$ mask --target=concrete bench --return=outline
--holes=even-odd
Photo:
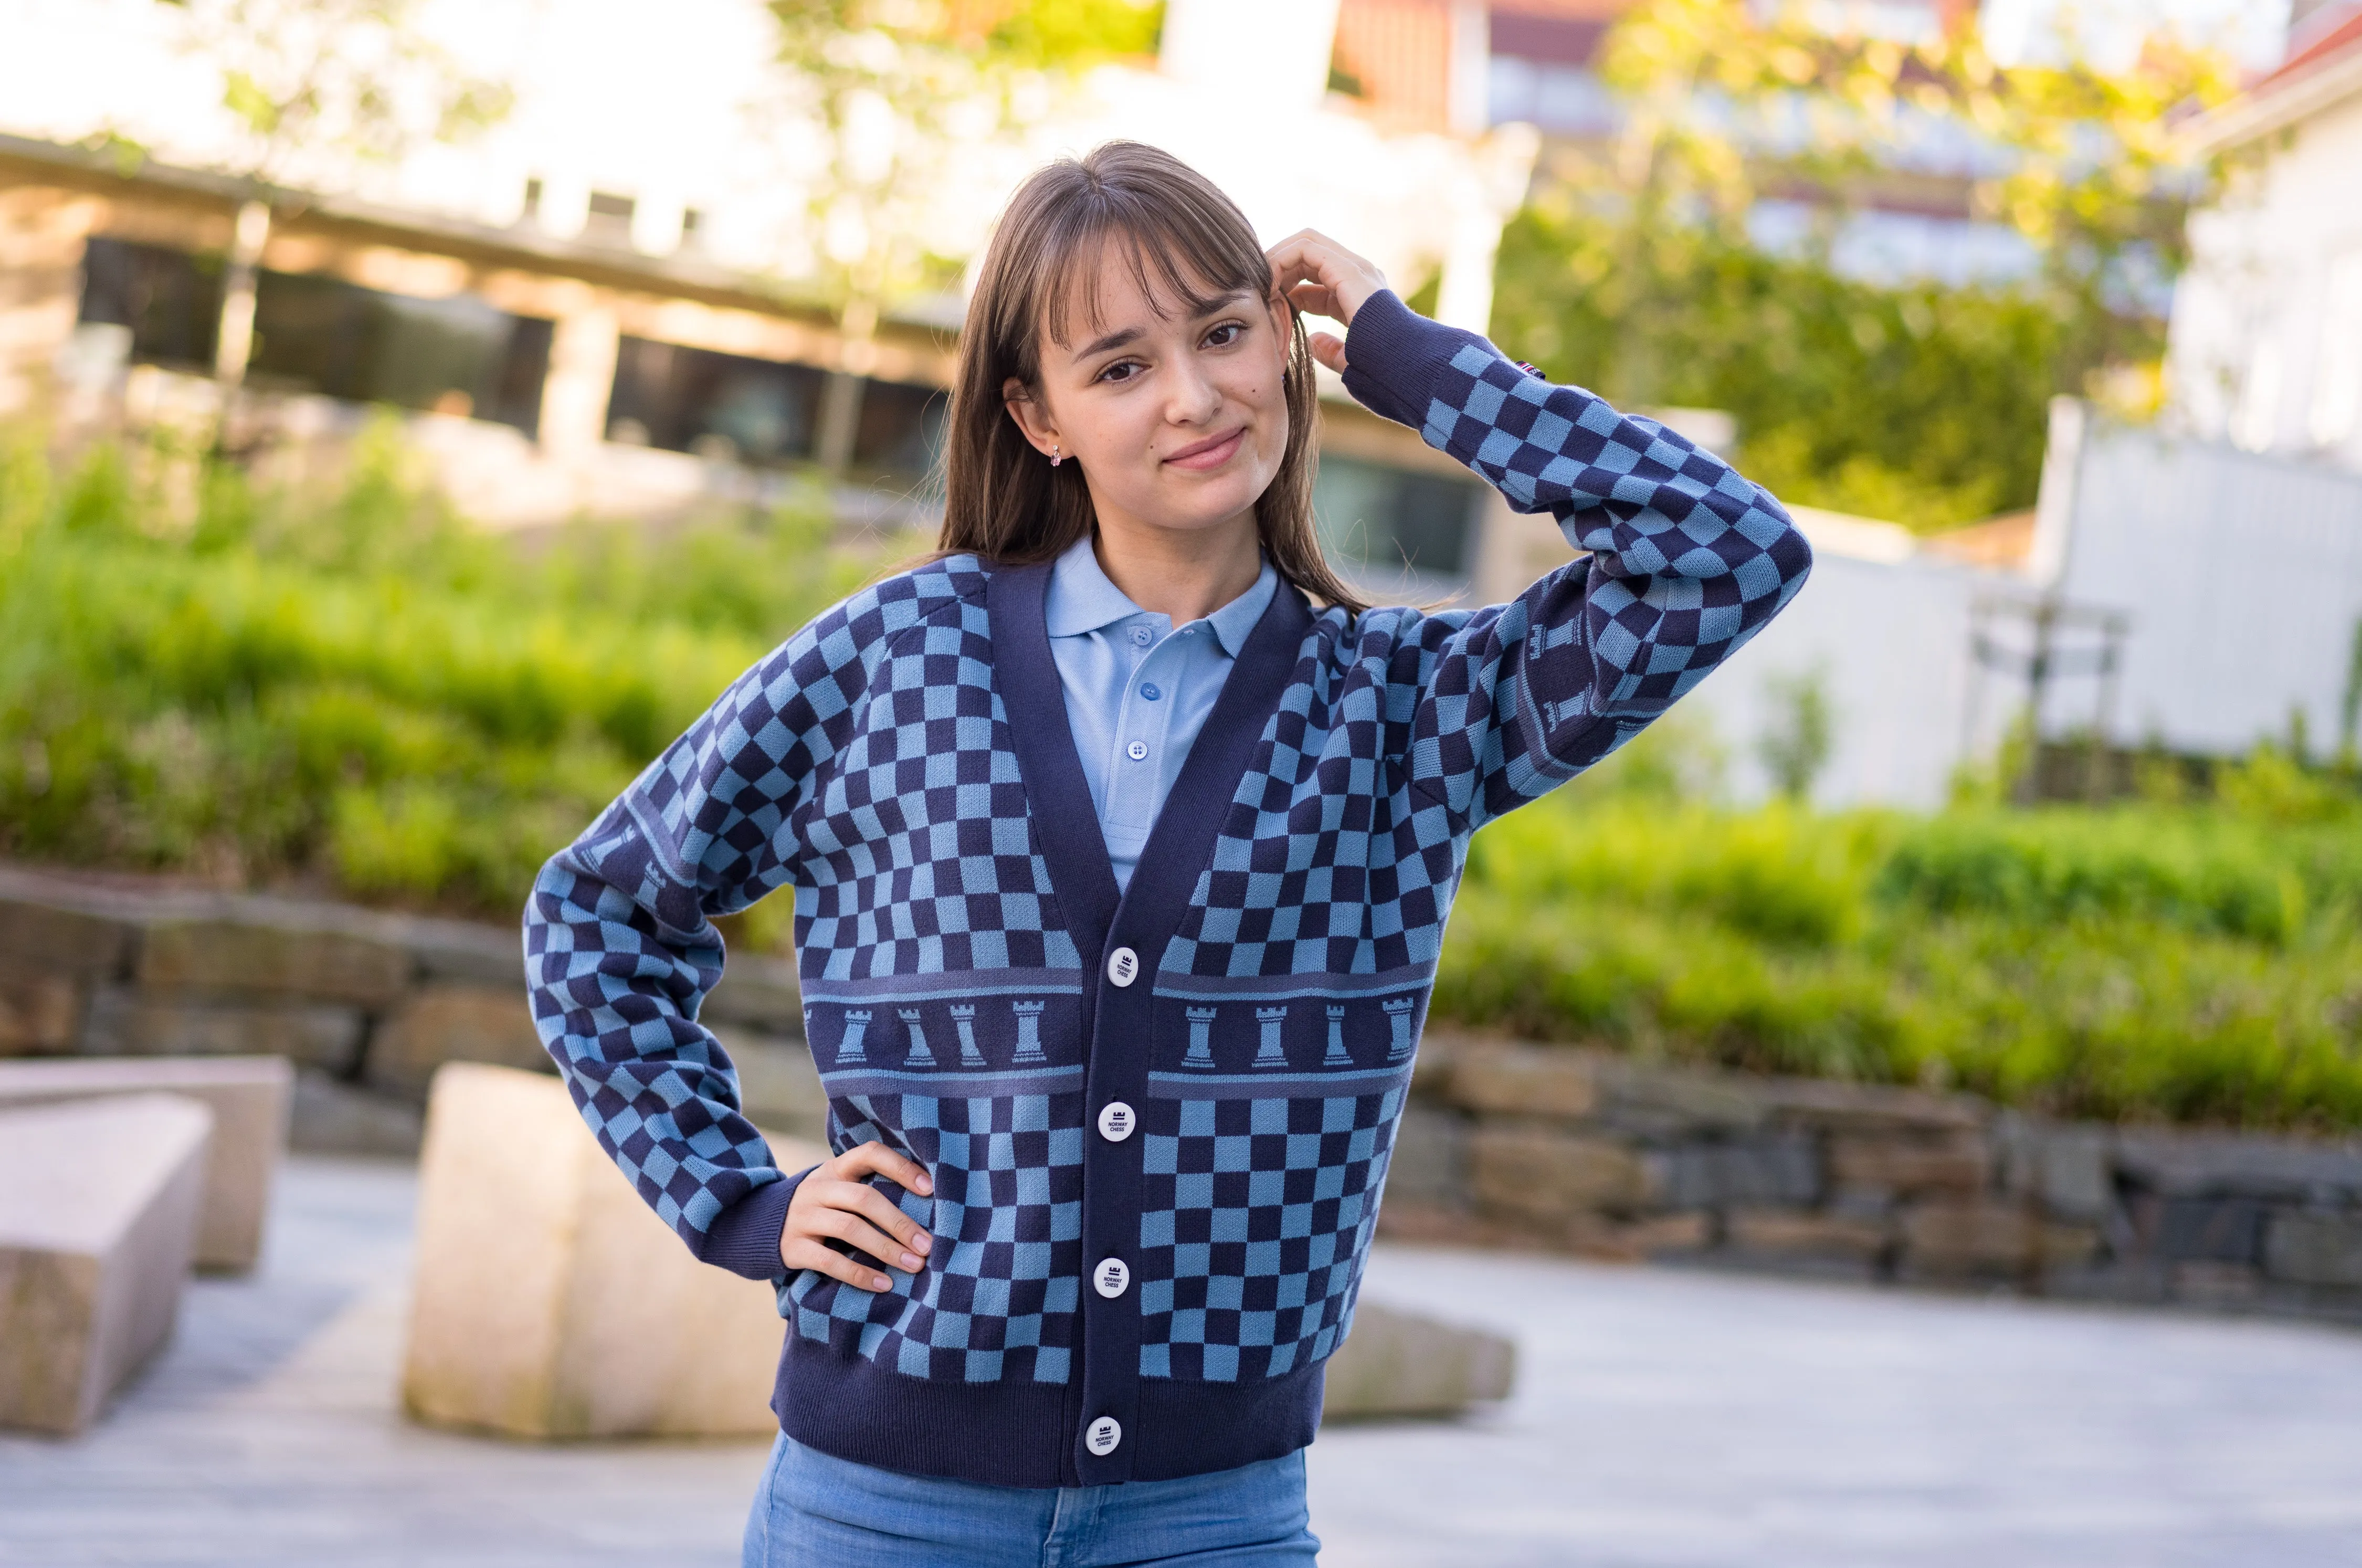
[[[1448,1323],[1363,1299],[1357,1305],[1349,1336],[1330,1359],[1325,1379],[1322,1420],[1447,1415],[1476,1404],[1507,1398],[1515,1382],[1515,1343],[1499,1334]]]
[[[402,1386],[405,1408],[419,1421],[525,1438],[756,1435],[777,1429],[767,1403],[785,1329],[768,1286],[696,1262],[602,1151],[556,1077],[470,1063],[440,1067],[432,1084],[421,1164],[413,1310]],[[772,1137],[774,1154],[791,1171],[825,1158],[825,1150]]]
[[[0,1060],[0,1109],[97,1097],[168,1092],[203,1101],[213,1112],[215,1129],[205,1171],[194,1262],[203,1269],[243,1272],[254,1266],[262,1246],[272,1180],[286,1137],[292,1069],[278,1056],[66,1058]]]
[[[0,1110],[0,1425],[70,1436],[88,1427],[111,1396],[163,1344],[171,1331],[195,1240],[213,1114],[204,1103],[179,1096],[144,1095]]]

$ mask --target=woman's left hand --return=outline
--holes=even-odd
[[[1368,296],[1387,286],[1385,277],[1376,266],[1315,230],[1306,228],[1274,247],[1266,253],[1273,268],[1275,286],[1296,311],[1327,316],[1348,326]],[[1347,368],[1344,339],[1331,334],[1316,332],[1309,337],[1310,350],[1319,362],[1340,374]]]

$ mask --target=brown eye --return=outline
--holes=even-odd
[[[1227,347],[1233,343],[1243,334],[1244,328],[1242,325],[1235,322],[1226,322],[1213,328],[1207,336],[1205,342],[1208,347]]]

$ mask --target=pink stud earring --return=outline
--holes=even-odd
[[[1054,469],[1060,465],[1063,459],[1058,445],[1054,443],[1050,458],[1051,465]]]

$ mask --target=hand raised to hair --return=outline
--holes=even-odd
[[[780,1260],[789,1271],[811,1269],[874,1293],[890,1288],[893,1282],[859,1253],[887,1267],[915,1274],[932,1247],[932,1235],[883,1194],[859,1177],[868,1174],[882,1176],[921,1197],[932,1196],[932,1180],[919,1165],[874,1140],[838,1155],[806,1174],[792,1198],[779,1243]],[[858,1250],[851,1256],[825,1243],[833,1239]]]
[[[1314,229],[1304,229],[1272,248],[1266,254],[1273,268],[1275,287],[1297,312],[1327,316],[1349,326],[1356,312],[1370,295],[1387,286],[1385,277],[1376,266]],[[1308,342],[1317,361],[1340,374],[1347,368],[1344,339],[1330,333],[1313,333]]]

